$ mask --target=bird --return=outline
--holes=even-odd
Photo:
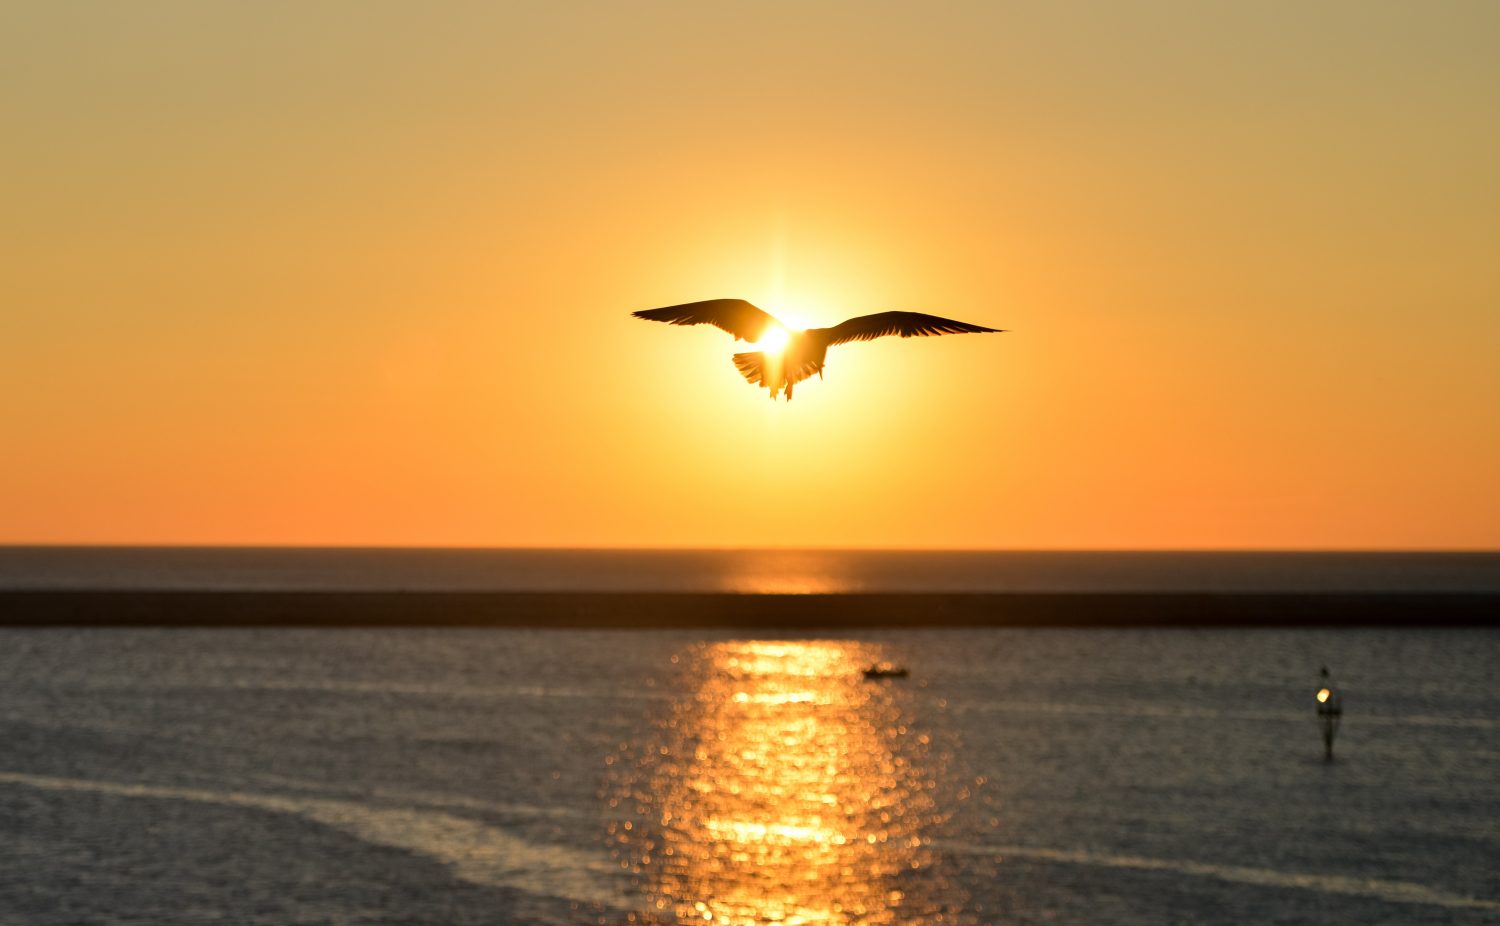
[[[733,354],[734,365],[750,385],[767,389],[773,402],[783,392],[790,402],[796,384],[816,374],[822,379],[827,349],[838,344],[870,340],[889,335],[907,337],[967,333],[1001,333],[1006,331],[916,312],[890,311],[851,318],[833,327],[792,331],[772,315],[743,299],[713,299],[632,312],[634,318],[680,325],[710,324],[752,344],[764,340],[772,348]],[[776,350],[777,342],[784,342],[784,346]]]

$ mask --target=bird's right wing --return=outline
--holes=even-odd
[[[901,337],[928,336],[962,333],[999,333],[1002,329],[994,329],[920,313],[897,311],[889,311],[850,319],[836,326],[821,330],[829,346],[848,342],[869,340],[890,335],[897,335]]]
[[[757,342],[769,327],[781,325],[777,319],[747,301],[738,299],[717,299],[633,312],[633,317],[679,325],[711,324],[733,335],[738,340]]]

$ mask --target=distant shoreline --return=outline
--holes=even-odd
[[[1198,593],[917,593],[769,594],[605,592],[569,592],[53,590],[0,590],[0,626],[357,627],[463,627],[601,629],[827,629],[957,627],[1265,627],[1496,626],[1500,621],[1500,593]]]

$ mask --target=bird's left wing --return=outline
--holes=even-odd
[[[780,324],[777,319],[747,301],[738,299],[716,299],[633,312],[633,317],[679,325],[711,324],[733,335],[738,340],[757,342],[767,329]]]
[[[898,335],[903,338],[917,336],[930,336],[961,333],[997,333],[1003,331],[921,313],[890,311],[850,319],[836,326],[821,330],[829,346],[854,341],[864,341],[890,335]]]

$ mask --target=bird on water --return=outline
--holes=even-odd
[[[747,301],[738,299],[714,299],[634,312],[632,317],[678,325],[711,324],[731,334],[737,340],[766,343],[767,349],[733,354],[736,367],[749,384],[767,389],[773,401],[784,390],[788,402],[792,399],[794,385],[816,374],[822,379],[827,349],[835,345],[893,335],[908,337],[968,333],[1000,333],[1004,331],[917,312],[891,311],[852,318],[832,327],[792,331],[773,316]]]

